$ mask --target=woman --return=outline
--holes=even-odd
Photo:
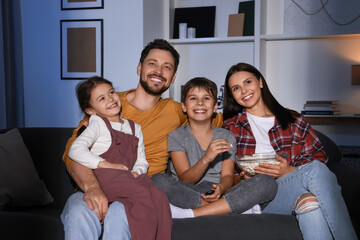
[[[336,177],[326,166],[327,157],[319,140],[311,127],[299,113],[286,109],[280,105],[272,95],[262,74],[254,67],[245,63],[239,63],[230,68],[225,79],[224,114],[224,127],[235,133],[237,148],[237,155],[251,155],[257,153],[277,153],[276,158],[282,163],[279,165],[261,164],[255,169],[257,173],[265,174],[275,177],[278,184],[278,191],[276,196],[263,211],[263,213],[288,214],[295,214],[299,222],[299,226],[305,239],[357,239],[344,201],[341,195],[341,190],[337,182]],[[286,159],[279,156],[280,153],[287,153]],[[242,171],[241,176],[249,178]]]

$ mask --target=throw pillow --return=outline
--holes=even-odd
[[[53,202],[53,198],[48,191],[44,183],[39,177],[36,170],[29,152],[24,143],[19,130],[15,128],[3,134],[0,134],[0,209],[6,204],[13,206],[23,206],[44,205]]]

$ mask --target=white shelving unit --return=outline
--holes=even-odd
[[[240,61],[251,63],[263,73],[273,94],[282,105],[301,112],[305,100],[339,99],[341,103],[355,113],[360,113],[359,106],[360,101],[359,86],[351,86],[351,65],[360,64],[360,19],[347,26],[338,26],[332,22],[323,11],[316,15],[311,16],[304,13],[290,0],[255,0],[255,15],[254,36],[234,37],[227,37],[228,15],[237,13],[239,2],[244,0],[145,0],[147,16],[144,20],[144,25],[147,30],[144,37],[150,40],[154,37],[163,37],[173,44],[181,55],[179,67],[175,83],[166,94],[180,102],[180,87],[193,77],[202,76],[207,77],[217,83],[219,88],[224,82],[226,73],[230,66]],[[172,39],[172,32],[175,8],[186,7],[200,7],[203,6],[216,6],[215,38],[180,39]],[[334,141],[341,145],[351,145],[360,136],[360,129],[358,123],[358,118],[348,117],[345,122],[356,120],[357,124],[337,124],[337,128],[341,125],[340,134],[334,132],[331,119],[338,122],[339,118],[326,118],[326,124],[316,125],[317,129],[332,136]],[[338,22],[347,22],[357,16],[360,5],[360,0],[347,0],[345,1],[329,1],[326,8]],[[321,1],[296,1],[309,12],[320,8]]]
[[[257,67],[260,67],[261,45],[261,40],[269,40],[268,34],[272,34],[279,37],[283,34],[283,26],[284,0],[271,0],[271,4],[268,4],[268,0],[255,0],[255,6],[254,13],[255,17],[254,30],[254,36],[232,37],[227,37],[228,19],[228,15],[237,13],[239,2],[246,1],[249,0],[222,0],[224,1],[208,0],[195,1],[187,0],[165,0],[165,30],[164,28],[165,38],[174,45],[187,44],[197,44],[236,43],[243,43],[245,42],[254,44],[254,50],[253,54],[254,60],[253,64]],[[201,6],[216,6],[216,13],[215,34],[215,38],[180,39],[172,39],[174,16],[175,8],[188,7],[199,7]]]
[[[164,31],[165,33],[165,38],[171,43],[175,45],[190,44],[205,44],[228,43],[256,43],[256,34],[258,38],[261,32],[255,29],[255,36],[227,37],[228,15],[237,13],[240,0],[226,0],[222,1],[206,0],[195,1],[187,0],[165,0],[165,14],[164,18],[166,23]],[[202,6],[216,6],[215,37],[211,38],[180,39],[172,39],[173,30],[174,14],[175,8],[188,7],[200,7]],[[260,0],[256,0],[255,3],[255,11],[257,11],[256,9],[260,8]],[[255,13],[255,19],[261,15],[256,13]],[[255,26],[259,20],[255,20]]]
[[[204,38],[184,39],[169,39],[169,42],[175,45],[182,44],[190,44],[209,43],[221,43],[246,42],[254,42],[254,37],[252,36],[245,36],[243,37],[222,37]]]
[[[313,23],[313,18],[301,13],[297,7],[289,0],[255,0],[254,18],[254,36],[232,37],[227,37],[228,21],[229,14],[235,14],[238,10],[239,2],[248,0],[199,0],[195,1],[191,0],[163,0],[163,14],[164,22],[163,26],[164,38],[174,45],[181,55],[180,65],[175,85],[170,90],[170,96],[179,102],[181,85],[193,77],[200,76],[205,76],[217,83],[219,87],[222,85],[227,71],[230,66],[240,61],[244,61],[254,65],[266,76],[267,70],[267,66],[272,58],[274,50],[273,43],[278,44],[278,42],[287,41],[294,43],[299,40],[319,40],[355,38],[359,38],[360,34],[356,33],[348,28],[343,31],[339,26],[332,32],[308,33],[306,24]],[[215,35],[213,38],[178,39],[172,39],[175,8],[190,7],[201,7],[204,6],[216,6]],[[289,20],[288,14],[294,15],[295,28],[302,25],[305,32],[295,31],[297,33],[289,33],[283,32],[287,29],[291,29],[293,22],[284,22]],[[314,9],[318,3],[309,2]],[[323,16],[316,16],[317,19],[326,17]],[[357,29],[360,23],[352,28]],[[323,18],[320,23],[318,24],[324,24]],[[320,25],[316,27],[322,29]],[[271,64],[271,71],[273,67]]]
[[[185,84],[190,79],[197,76],[205,76],[216,82],[219,87],[222,85],[227,71],[230,66],[241,61],[245,61],[258,66],[260,50],[259,48],[260,38],[260,29],[254,29],[255,36],[227,37],[228,21],[229,14],[237,14],[240,0],[200,0],[196,1],[188,0],[164,0],[164,36],[179,52],[181,56],[180,64],[175,84],[170,90],[170,96],[179,101],[181,85]],[[190,7],[201,7],[203,6],[216,6],[215,29],[215,36],[211,38],[177,39],[172,39],[175,8]],[[260,1],[256,0],[255,5],[255,11],[259,11],[260,7]],[[219,62],[218,57],[223,58],[223,56],[228,56]],[[260,26],[259,21],[255,19],[255,23]],[[255,18],[261,15],[255,13]],[[205,62],[203,65],[198,63]]]

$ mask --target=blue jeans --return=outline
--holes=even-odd
[[[240,214],[258,204],[261,206],[266,204],[272,200],[276,194],[277,186],[276,181],[270,176],[258,174],[248,180],[244,180],[229,189],[223,196],[230,208],[232,213]],[[157,187],[164,191],[168,198],[170,203],[181,208],[199,208],[201,205],[201,194],[211,190],[212,182],[204,181],[198,184],[192,184],[176,180],[165,172],[164,174],[157,174],[152,176],[152,180]]]
[[[65,232],[65,240],[98,240],[102,232],[102,227],[95,211],[90,209],[83,199],[83,192],[76,192],[69,197],[61,215],[61,219],[63,223]],[[102,240],[118,239],[125,240],[131,237],[127,220],[125,209],[122,203],[118,202],[112,202],[110,205],[104,220]]]
[[[290,215],[295,214],[299,222],[299,226],[303,235],[304,239],[331,239],[331,234],[334,239],[357,239],[357,238],[350,219],[347,208],[341,194],[341,189],[337,182],[336,176],[328,169],[326,165],[317,161],[312,162],[298,167],[293,171],[280,178],[277,179],[278,187],[278,191],[276,197],[266,207],[262,213],[270,213]],[[315,195],[319,203],[319,207],[309,212],[297,213],[295,209],[297,198],[306,193],[311,193]]]

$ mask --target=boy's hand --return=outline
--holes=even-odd
[[[203,158],[206,163],[210,163],[211,162],[215,159],[218,154],[225,152],[229,150],[233,147],[229,142],[224,139],[216,139],[210,143],[207,149],[205,154],[204,154]]]
[[[217,201],[221,196],[222,194],[222,186],[219,184],[213,184],[212,186],[212,190],[214,190],[214,193],[209,195],[201,194],[201,197],[206,201],[210,203],[211,202]]]
[[[240,174],[239,173],[241,179],[245,180],[251,178],[251,176],[247,174],[246,173],[245,171],[241,171]]]

